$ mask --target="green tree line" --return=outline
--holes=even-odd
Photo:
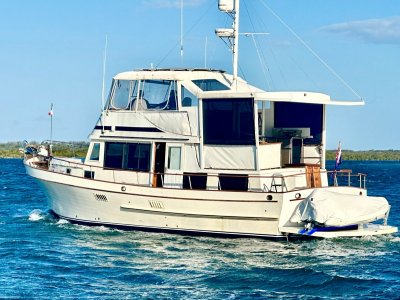
[[[69,157],[85,157],[89,144],[88,142],[66,142],[61,143],[55,142],[52,147],[54,156]],[[24,155],[20,151],[23,147],[22,142],[8,142],[6,143],[0,143],[0,158],[20,158]],[[40,144],[33,141],[28,144],[34,145],[38,145]]]
[[[375,160],[398,161],[400,161],[400,150],[368,150],[358,151],[346,150],[342,150],[342,159],[347,160],[362,160],[364,161]],[[334,160],[336,155],[336,150],[328,150],[326,153],[326,160]]]
[[[400,150],[372,150],[362,151],[342,150],[342,158],[345,160],[387,160],[400,161]],[[79,142],[53,143],[53,156],[74,157],[85,157],[89,143],[81,141]],[[18,158],[24,156],[18,150],[23,147],[21,142],[9,142],[5,143],[0,143],[0,158]],[[327,150],[326,155],[326,160],[335,160],[336,150]],[[39,144],[33,141],[29,144]]]

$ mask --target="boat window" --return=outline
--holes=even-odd
[[[94,161],[98,161],[99,160],[100,144],[101,143],[94,143],[92,149],[91,155],[90,156],[90,160]]]
[[[280,102],[276,102],[274,109],[274,128],[310,128],[310,133],[311,137],[303,140],[304,144],[322,144],[323,118],[323,104],[294,103]]]
[[[198,98],[194,95],[187,89],[183,86],[182,85],[181,91],[182,107],[185,107],[198,106]]]
[[[257,100],[258,116],[258,126],[259,134],[260,138],[265,138],[265,134],[267,123],[268,122],[267,118],[269,118],[271,109],[271,102],[269,101],[265,101],[259,100],[258,102]],[[271,119],[272,121],[272,117],[270,117]]]
[[[247,191],[248,189],[248,175],[227,174],[219,174],[219,178],[220,186],[221,190],[228,190],[243,191]]]
[[[154,110],[177,110],[177,95],[176,82],[168,80],[146,80],[141,83],[141,85],[139,94],[146,104],[147,109]]]
[[[199,80],[193,80],[193,83],[199,87],[202,91],[212,91],[229,90],[230,88],[219,81],[214,79],[203,79]]]
[[[125,147],[127,148],[126,155],[125,163],[123,167],[125,169],[133,170],[138,171],[145,171],[143,172],[149,171],[150,167],[150,144],[128,143]]]
[[[106,143],[105,152],[105,156],[104,167],[110,168],[121,169],[122,169],[123,163],[123,156],[124,144],[120,143]]]
[[[232,98],[230,99],[203,99],[203,122],[204,144],[225,145],[255,145],[254,103],[252,98]]]
[[[177,147],[173,146],[175,147],[169,147],[168,154],[168,169],[173,170],[180,170],[181,168],[181,147]]]
[[[107,142],[105,149],[105,156],[104,167],[118,169],[125,169],[129,170],[138,171],[148,172],[150,169],[150,144],[140,143],[121,143]]]
[[[205,190],[207,186],[207,173],[183,173],[183,189],[194,189]]]
[[[115,80],[114,87],[114,91],[111,103],[111,107],[109,108],[118,109],[126,109],[128,106],[129,102],[129,98],[131,81],[123,80]]]

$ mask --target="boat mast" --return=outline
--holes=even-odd
[[[218,6],[220,11],[224,12],[231,16],[233,20],[233,28],[219,28],[215,30],[216,35],[222,39],[230,48],[232,52],[232,63],[233,65],[232,70],[233,74],[233,78],[232,87],[236,84],[238,76],[238,55],[239,27],[239,0],[219,0]]]
[[[233,16],[234,20],[233,27],[234,31],[233,32],[234,36],[233,37],[233,47],[232,51],[233,59],[233,84],[235,84],[237,80],[238,74],[238,44],[239,38],[238,40],[239,34],[239,0],[234,0],[234,11]]]

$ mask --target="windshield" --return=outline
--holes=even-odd
[[[167,80],[114,80],[109,99],[107,103],[107,108],[114,110],[177,110],[177,90],[175,81]]]

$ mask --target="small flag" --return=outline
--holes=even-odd
[[[342,155],[341,146],[341,142],[339,142],[338,148],[336,153],[335,162],[335,170],[339,170],[339,167],[342,162]]]
[[[48,113],[49,116],[53,116],[54,112],[53,114],[53,104],[51,104],[51,107],[49,112]]]

